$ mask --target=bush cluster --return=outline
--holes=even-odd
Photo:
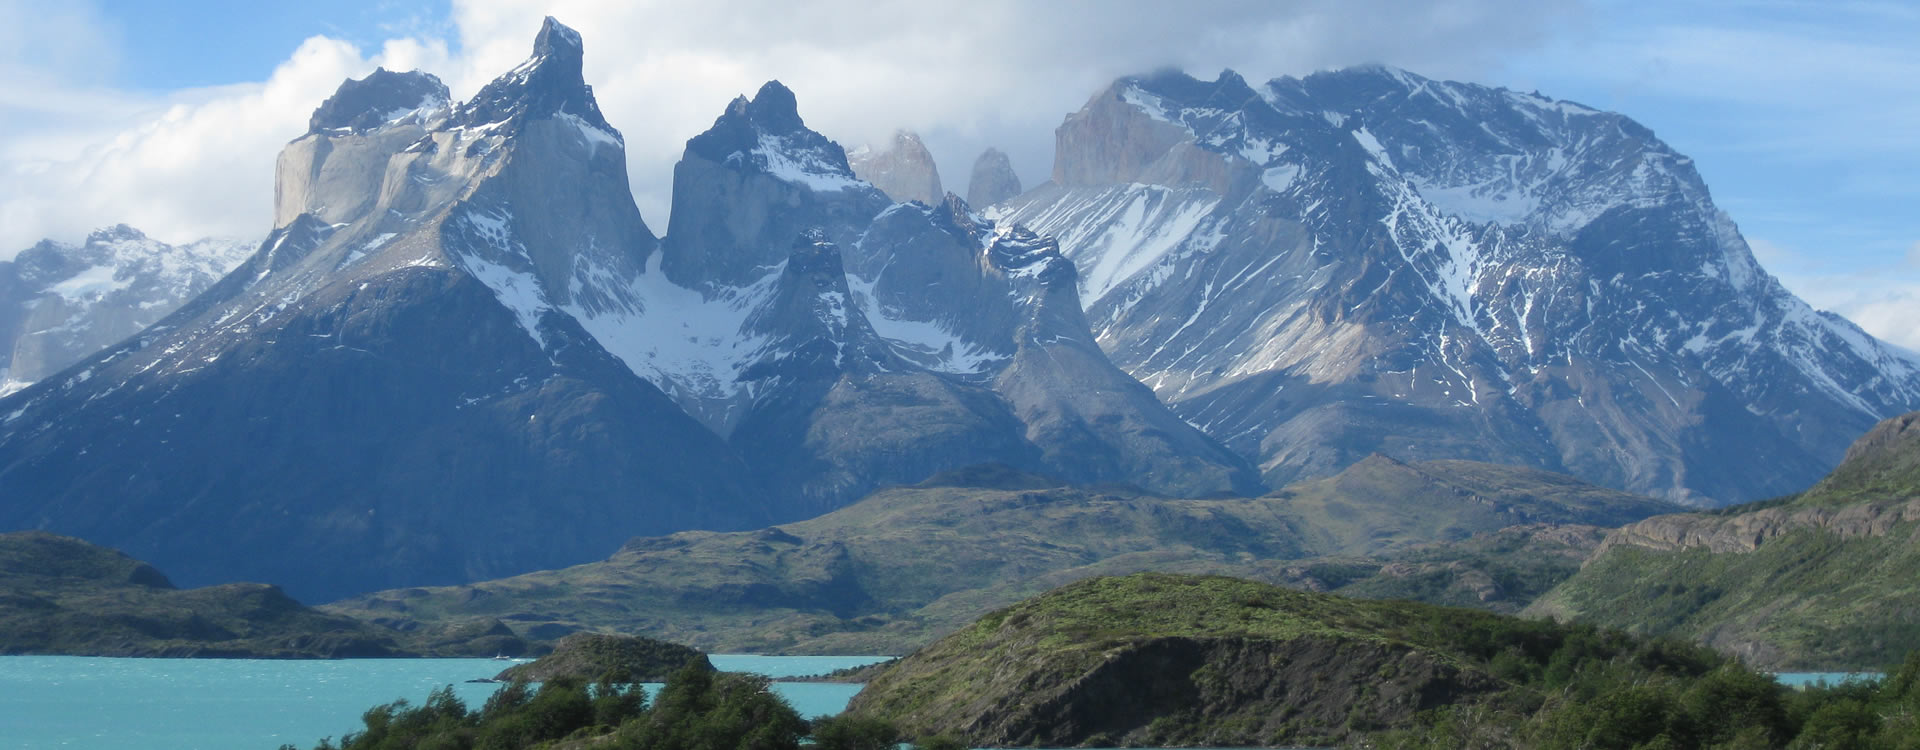
[[[609,750],[799,750],[803,739],[811,737],[814,750],[894,750],[902,738],[889,722],[851,717],[823,717],[810,722],[800,717],[784,699],[771,691],[766,677],[714,671],[703,657],[674,672],[651,701],[640,686],[602,680],[591,684],[572,678],[557,678],[535,686],[515,681],[491,696],[480,710],[471,710],[446,686],[436,690],[419,706],[402,700],[372,708],[362,715],[364,728],[335,742],[322,740],[313,750],[518,750],[524,748],[591,748]],[[922,745],[927,748],[949,748],[953,744],[937,738]]]
[[[1703,663],[1704,650],[1651,640],[1636,648],[1601,659],[1563,657],[1540,677],[1532,701],[1485,706],[1447,708],[1423,714],[1421,729],[1383,734],[1376,741],[1382,748],[1563,748],[1641,750],[1712,748],[1723,750],[1920,750],[1920,651],[1910,655],[1887,679],[1791,689],[1736,662],[1715,658]],[[1495,660],[1496,672],[1524,680],[1527,660],[1517,655]]]

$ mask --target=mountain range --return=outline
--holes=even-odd
[[[121,548],[190,583],[268,579],[309,601],[402,585],[463,582],[588,561],[635,535],[695,528],[748,529],[820,514],[886,483],[908,483],[953,466],[992,462],[1187,495],[1259,487],[1247,464],[1180,419],[1103,356],[1082,318],[1074,269],[1045,237],[984,221],[958,201],[898,204],[854,176],[840,147],[804,126],[793,94],[775,82],[728,105],[711,130],[688,141],[666,239],[656,239],[639,215],[627,186],[622,137],[606,123],[580,73],[584,52],[578,33],[549,19],[527,61],[457,104],[430,74],[381,72],[343,85],[278,159],[275,228],[257,252],[211,289],[149,328],[0,403],[0,526],[58,531]]]
[[[598,560],[630,538],[688,530],[741,531],[817,517],[882,489],[981,464],[1174,498],[1238,495],[1332,475],[1366,460],[1476,459],[1548,470],[1680,503],[1715,504],[1798,490],[1838,460],[1847,440],[1882,417],[1920,407],[1920,362],[1797,300],[1762,270],[1687,160],[1628,118],[1542,97],[1364,67],[1251,86],[1230,72],[1209,83],[1169,72],[1118,80],[1060,126],[1052,179],[1023,193],[1003,153],[981,154],[968,201],[945,192],[923,143],[903,131],[884,149],[849,152],[804,122],[795,93],[776,81],[729,102],[678,161],[664,236],[644,222],[628,188],[624,136],[606,120],[583,76],[579,33],[548,18],[527,60],[460,102],[429,73],[383,71],[343,83],[278,157],[272,232],[241,262],[167,261],[205,272],[205,289],[159,319],[61,368],[53,357],[9,360],[34,382],[0,402],[0,529],[43,529],[121,548],[190,584],[268,579],[307,602],[400,587],[459,584]],[[0,302],[40,295],[19,310],[61,309],[44,291],[139,287],[107,260],[75,261],[52,274],[36,248],[0,277]],[[84,247],[116,247],[117,228]]]

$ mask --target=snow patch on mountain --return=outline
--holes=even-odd
[[[1507,226],[1522,225],[1530,221],[1539,213],[1542,201],[1539,193],[1530,191],[1515,191],[1504,189],[1502,182],[1494,181],[1452,186],[1416,181],[1415,185],[1422,198],[1444,213],[1475,223],[1491,223]]]
[[[555,119],[572,126],[588,146],[590,155],[596,153],[599,148],[604,146],[616,149],[624,149],[624,140],[620,134],[596,126],[577,115],[563,111],[555,114]]]
[[[514,314],[521,327],[543,349],[548,345],[540,324],[542,316],[553,307],[532,271],[524,245],[514,238],[511,226],[513,214],[505,209],[483,210],[468,208],[459,218],[492,252],[474,248],[462,248],[451,254],[459,266],[490,289],[503,306]],[[526,264],[525,270],[507,264],[516,261],[515,266]]]
[[[1050,205],[1042,212],[1022,217],[1021,221],[1037,232],[1054,236],[1063,248],[1072,248],[1069,256],[1081,270],[1081,292],[1084,306],[1092,308],[1114,290],[1163,261],[1189,241],[1219,203],[1219,197],[1208,191],[1134,183],[1110,188]]]
[[[735,156],[752,157],[771,176],[787,182],[800,185],[817,192],[829,192],[864,187],[868,184],[844,171],[823,155],[807,149],[794,148],[782,137],[769,134],[761,134],[758,148]]]
[[[132,276],[113,265],[98,265],[86,269],[77,274],[50,287],[48,291],[63,298],[69,303],[80,304],[97,301],[105,295],[128,288],[133,282]]]
[[[860,310],[876,333],[905,358],[935,371],[960,375],[975,375],[995,369],[1006,360],[1007,356],[958,334],[941,322],[910,319],[878,303],[873,290],[876,282],[850,274],[847,279],[851,293]]]
[[[606,349],[639,375],[667,390],[706,399],[729,399],[744,389],[738,378],[740,371],[767,347],[766,337],[745,331],[747,320],[771,298],[785,265],[774,269],[758,282],[741,288],[721,287],[709,295],[671,283],[660,267],[663,255],[655,253],[644,272],[628,282],[627,296],[639,302],[640,311],[594,315],[574,304],[564,308]]]

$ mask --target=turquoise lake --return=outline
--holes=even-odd
[[[1775,679],[1784,684],[1794,687],[1804,687],[1825,683],[1829,685],[1838,685],[1843,683],[1868,680],[1881,680],[1886,675],[1878,672],[1782,672],[1774,674]]]
[[[417,703],[435,688],[448,684],[475,709],[500,685],[463,682],[494,675],[507,665],[492,659],[315,660],[133,659],[35,656],[0,656],[0,750],[58,748],[113,750],[148,747],[160,750],[274,750],[284,743],[308,749],[323,737],[338,737],[359,727],[359,715],[369,707],[403,698]],[[749,655],[715,655],[710,658],[719,669],[761,673],[777,680],[774,688],[807,717],[840,712],[859,689],[859,685],[777,682],[780,678],[812,675],[883,660],[876,656],[785,657]],[[1775,676],[1786,684],[1881,677],[1870,673],[1783,673]]]
[[[500,685],[465,683],[470,679],[491,677],[508,665],[492,659],[253,660],[234,659],[135,659],[37,656],[0,656],[0,749],[31,748],[209,750],[274,750],[284,743],[308,749],[323,737],[338,737],[359,727],[359,716],[369,707],[403,698],[417,703],[435,688],[448,684],[475,709]],[[777,682],[779,678],[809,675],[876,662],[885,658],[857,656],[793,657],[714,655],[710,659],[719,669],[760,673],[776,679],[775,689],[804,716],[838,713],[859,689],[859,685]]]

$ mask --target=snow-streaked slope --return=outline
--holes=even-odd
[[[1535,95],[1424,78],[1391,68],[1367,67],[1251,86],[1231,72],[1210,83],[1175,74],[1122,79],[1062,125],[1054,181],[1001,206],[995,215],[1062,238],[1062,250],[1080,266],[1089,316],[1108,354],[1195,423],[1260,462],[1270,482],[1333,471],[1376,450],[1408,458],[1460,457],[1544,465],[1624,488],[1691,502],[1727,502],[1789,492],[1818,477],[1856,433],[1882,417],[1920,407],[1920,361],[1793,297],[1758,265],[1730,217],[1716,208],[1692,164],[1626,117]],[[1761,470],[1740,465],[1755,454],[1772,457]]]

